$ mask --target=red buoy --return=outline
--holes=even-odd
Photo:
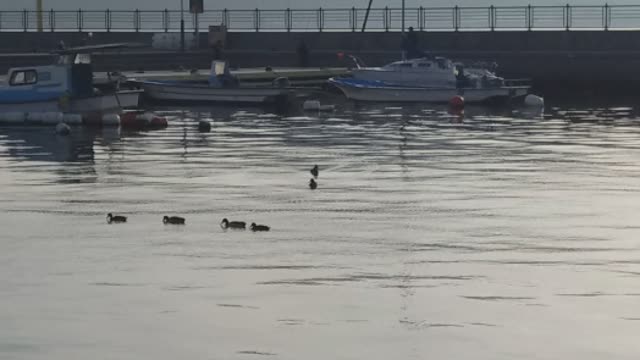
[[[167,117],[153,116],[149,124],[149,127],[157,129],[162,128],[166,128],[168,125]]]
[[[456,109],[463,109],[464,107],[464,99],[462,96],[458,95],[455,96],[450,99],[450,100],[449,104],[451,108]]]

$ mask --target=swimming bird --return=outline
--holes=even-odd
[[[313,190],[317,189],[318,185],[316,181],[312,178],[313,179],[310,179],[309,183],[309,187],[312,191]]]
[[[114,223],[123,223],[127,222],[127,217],[123,216],[119,216],[117,215],[115,216],[111,213],[110,212],[107,216],[107,221],[109,224]]]
[[[174,216],[168,217],[170,216],[164,216],[163,221],[164,224],[183,225],[185,224],[185,219],[181,217]]]
[[[224,218],[221,223],[221,227],[224,229],[229,229],[227,228],[236,229],[246,229],[246,224],[245,222],[237,221],[231,221],[231,222],[226,218]]]
[[[250,227],[253,232],[266,232],[270,231],[270,227],[263,225],[257,225],[254,223],[252,223]]]
[[[311,173],[314,177],[314,178],[318,178],[319,174],[319,168],[316,164],[310,171]]]

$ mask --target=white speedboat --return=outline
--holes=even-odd
[[[397,61],[382,67],[369,68],[360,66],[352,72],[352,78],[331,78],[329,82],[340,89],[349,99],[360,101],[391,102],[423,102],[442,103],[450,101],[452,97],[459,95],[463,96],[466,102],[479,103],[525,96],[529,91],[530,85],[519,85],[499,77],[493,72],[486,68],[480,67],[465,69],[463,65],[441,57]]]
[[[0,112],[60,112],[81,114],[99,112],[116,112],[124,108],[137,108],[140,91],[118,91],[102,92],[94,89],[90,52],[96,48],[101,49],[109,48],[107,45],[98,47],[87,47],[65,50],[58,53],[58,61],[51,65],[13,68],[9,70],[5,85],[0,86]],[[114,44],[115,48],[122,44]]]
[[[213,61],[208,83],[189,81],[162,81],[146,80],[137,82],[144,91],[145,98],[154,101],[181,103],[231,103],[240,104],[244,103],[257,104],[279,104],[286,103],[289,93],[286,87],[271,86],[267,87],[249,86],[242,86],[235,77],[230,74],[227,64],[222,61]]]

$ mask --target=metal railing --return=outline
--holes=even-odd
[[[326,9],[314,9],[252,10],[212,10],[196,15],[173,10],[145,11],[138,10],[128,11],[116,10],[94,11],[77,10],[69,11],[50,10],[42,13],[42,27],[44,31],[90,31],[99,32],[122,31],[147,32],[175,32],[180,30],[180,16],[184,15],[187,31],[193,31],[197,28],[206,31],[209,25],[225,25],[229,31],[359,31],[365,18],[366,8]],[[421,31],[463,31],[467,30],[486,31],[512,30],[519,31],[546,30],[621,30],[640,29],[640,5],[605,5],[599,6],[542,6],[430,7],[408,8],[404,13],[406,25]],[[0,31],[7,32],[26,31],[38,31],[38,15],[36,11],[25,10],[21,11],[0,11]],[[401,8],[371,8],[366,31],[400,31],[403,16]]]

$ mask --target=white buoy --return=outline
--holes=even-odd
[[[321,107],[321,105],[320,101],[314,100],[306,100],[303,104],[303,110],[306,111],[319,111]]]
[[[120,116],[116,114],[106,114],[104,115],[103,115],[101,120],[103,126],[120,126]]]
[[[544,105],[544,99],[541,97],[531,94],[530,94],[526,96],[524,100],[524,104],[527,106],[534,107],[543,107]]]
[[[61,122],[57,124],[55,129],[57,134],[59,135],[66,136],[70,134],[71,130],[70,126],[64,123]]]
[[[21,112],[8,112],[6,113],[0,113],[0,121],[1,123],[12,124],[23,124],[26,118],[26,114]]]
[[[64,114],[63,116],[63,120],[62,120],[65,124],[72,125],[82,125],[83,121],[82,119],[82,115],[78,114]]]

